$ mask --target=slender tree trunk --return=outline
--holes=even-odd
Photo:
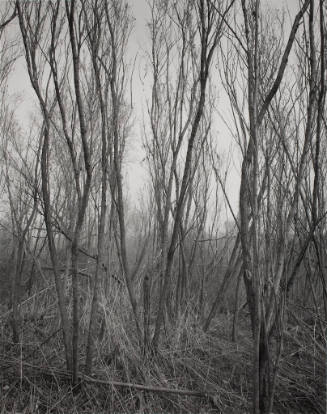
[[[144,321],[143,326],[144,324],[143,330],[144,334],[143,349],[143,353],[144,357],[146,357],[149,351],[150,347],[150,317],[151,315],[150,310],[151,312],[150,305],[150,281],[149,276],[147,273],[144,278],[143,285],[143,311]]]
[[[110,16],[108,5],[106,3],[105,11],[107,19],[106,21],[110,33],[111,45],[112,67],[110,83],[110,89],[112,105],[112,121],[113,143],[113,161],[115,172],[115,182],[117,194],[116,206],[119,224],[120,236],[120,251],[124,276],[132,308],[139,344],[142,345],[142,337],[138,314],[136,298],[133,290],[128,261],[126,243],[126,237],[125,216],[123,194],[122,165],[121,154],[119,148],[119,128],[118,119],[120,108],[120,103],[117,95],[118,79],[117,81],[118,72],[117,51],[116,36],[112,20]]]
[[[66,364],[68,372],[72,370],[72,356],[71,339],[69,321],[66,306],[66,301],[64,293],[63,283],[60,277],[56,250],[53,236],[51,220],[50,199],[50,195],[48,185],[48,163],[49,133],[46,125],[44,133],[44,141],[42,151],[41,165],[42,183],[42,191],[44,206],[44,217],[47,233],[48,243],[51,261],[54,273],[57,294],[63,332],[63,339],[65,348]]]
[[[107,133],[106,110],[105,103],[102,92],[102,87],[100,77],[100,71],[97,59],[98,46],[97,45],[100,39],[90,37],[90,43],[93,67],[95,74],[96,86],[101,115],[101,141],[102,145],[101,150],[101,194],[100,217],[98,225],[98,250],[95,274],[93,284],[93,295],[90,316],[88,340],[86,358],[86,371],[90,374],[92,371],[93,355],[94,353],[97,323],[99,287],[101,283],[102,279],[100,276],[103,270],[104,264],[103,265],[104,251],[105,233],[107,209],[107,182],[108,164],[107,141]],[[99,10],[94,10],[95,18],[99,18],[98,14]]]
[[[19,306],[21,286],[22,265],[24,244],[23,240],[18,240],[15,247],[14,262],[14,270],[12,278],[12,293],[11,297],[12,307],[12,318],[13,342],[16,343],[20,343],[20,330],[21,326]]]
[[[49,182],[49,168],[48,164],[50,136],[50,116],[44,100],[42,96],[38,78],[39,74],[37,68],[35,52],[38,45],[34,40],[35,36],[31,33],[30,20],[28,24],[25,19],[31,16],[26,17],[24,13],[30,13],[21,7],[26,7],[20,1],[16,1],[16,7],[19,20],[19,24],[25,49],[25,58],[27,65],[30,81],[39,101],[44,120],[43,127],[43,142],[41,154],[41,167],[42,193],[44,208],[44,218],[47,234],[49,251],[53,269],[60,313],[63,332],[63,340],[65,349],[66,365],[70,372],[72,368],[71,353],[71,336],[68,315],[66,307],[64,291],[58,268],[58,261],[52,227],[51,208]],[[37,17],[40,18],[39,10],[40,12],[41,3],[35,4],[38,9]],[[41,24],[38,20],[37,24]]]
[[[68,22],[70,42],[73,62],[73,74],[75,95],[79,119],[79,123],[84,160],[84,165],[86,173],[86,177],[82,196],[79,200],[77,218],[74,231],[72,243],[72,277],[73,299],[73,329],[72,352],[73,375],[72,377],[73,385],[77,385],[78,381],[79,362],[78,358],[79,354],[78,350],[79,344],[80,295],[79,288],[78,265],[79,242],[83,226],[90,193],[92,174],[89,146],[87,140],[87,129],[84,106],[81,90],[80,71],[80,51],[81,45],[76,37],[75,16],[75,0],[65,1]]]

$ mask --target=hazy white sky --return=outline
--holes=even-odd
[[[142,70],[145,64],[142,60],[145,51],[149,50],[150,44],[146,25],[149,18],[149,12],[148,5],[146,0],[131,0],[130,3],[135,19],[135,28],[131,38],[132,49],[136,48],[140,58],[139,63],[139,68],[141,72],[141,76],[143,75]],[[132,171],[130,181],[129,179],[131,193],[135,195],[139,190],[145,175],[144,171],[140,165],[143,155],[142,151],[135,151],[127,157],[130,164],[129,171]],[[289,12],[290,21],[293,19],[299,8],[299,0],[260,0],[263,6],[268,5],[269,8],[275,8],[280,10],[285,9]],[[224,124],[217,117],[217,136],[218,144],[224,152],[228,151],[231,144],[236,152],[236,146],[231,142],[231,138]],[[228,188],[232,204],[237,211],[239,188],[239,173],[236,165],[234,169],[230,174],[229,184]],[[134,85],[134,97],[139,104],[142,102],[144,97],[137,97],[137,95],[143,93],[142,88],[137,79]],[[220,102],[218,99],[218,107],[227,108],[228,102]],[[140,122],[135,129],[136,134],[142,134]],[[141,147],[140,137],[136,136],[137,147]]]
[[[144,88],[140,79],[144,76],[146,60],[144,56],[150,45],[150,40],[148,35],[147,22],[149,18],[149,12],[148,5],[146,0],[130,0],[131,9],[135,19],[134,24],[134,29],[131,36],[129,50],[130,57],[132,61],[137,53],[137,63],[134,78],[133,88],[134,106],[136,107],[134,128],[130,142],[131,147],[128,151],[127,158],[127,168],[129,193],[133,199],[137,199],[145,177],[145,164],[141,162],[144,157],[142,149],[142,104],[144,107]],[[18,118],[22,120],[25,125],[33,108],[33,102],[37,103],[34,93],[31,88],[30,83],[25,66],[24,59],[22,58],[18,60],[15,69],[10,76],[9,85],[9,91],[13,97],[19,96],[19,105],[17,105],[17,110]],[[287,6],[292,20],[299,7],[299,0],[262,0],[262,5],[266,4],[273,8],[281,9]],[[239,184],[239,175],[236,167],[231,173],[228,188],[232,204],[237,211]],[[231,143],[231,139],[227,130],[221,121],[217,118],[217,139],[220,145],[225,151]],[[226,107],[226,102],[218,102],[218,107]],[[16,31],[14,24],[10,30]]]

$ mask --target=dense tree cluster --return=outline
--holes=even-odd
[[[324,412],[323,386],[327,320],[326,159],[326,4],[324,0],[301,0],[290,22],[285,14],[258,0],[152,0],[147,3],[149,14],[147,32],[150,48],[146,52],[148,92],[141,98],[132,94],[136,68],[129,50],[134,21],[128,0],[19,0],[2,3],[0,21],[0,159],[2,198],[0,239],[1,323],[10,333],[10,344],[22,344],[27,320],[50,318],[58,325],[54,335],[59,335],[59,358],[63,355],[73,388],[97,369],[104,349],[113,359],[118,342],[129,340],[139,357],[139,364],[151,364],[167,349],[176,352],[177,343],[167,343],[169,332],[181,330],[180,344],[187,342],[187,329],[180,328],[190,320],[200,336],[208,338],[217,333],[217,321],[223,321],[231,343],[251,349],[251,385],[245,405],[255,413],[273,413],[290,347],[301,360],[303,349],[310,349],[314,395],[309,411]],[[141,203],[127,198],[125,162],[133,128],[141,132],[147,180]],[[23,61],[36,102],[28,127],[20,122],[8,93],[8,80],[18,61]],[[237,169],[239,159],[239,206],[232,203],[227,168]],[[224,161],[223,140],[234,140],[233,164]],[[143,125],[135,125],[135,101],[144,100]],[[229,137],[218,134],[216,126],[225,122]],[[120,338],[115,337],[115,322],[122,327]],[[292,399],[294,377],[290,378],[289,390]],[[228,224],[222,208],[228,207]],[[229,111],[229,120],[220,116]]]

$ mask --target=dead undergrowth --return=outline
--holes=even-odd
[[[65,371],[58,317],[53,306],[49,306],[49,311],[40,313],[27,310],[26,314],[34,317],[25,317],[22,332],[22,341],[19,345],[10,342],[10,326],[2,320],[0,351],[0,385],[1,389],[0,413],[74,414],[133,413],[248,413],[251,406],[251,389],[252,343],[247,322],[240,320],[238,343],[231,342],[231,318],[227,315],[217,316],[208,333],[204,333],[192,312],[179,317],[177,325],[166,327],[158,355],[144,358],[137,345],[129,314],[120,310],[128,307],[116,307],[112,301],[112,308],[104,303],[103,336],[98,340],[96,365],[91,379],[83,375],[84,348],[81,344],[81,382],[78,388],[72,389],[69,376]],[[274,413],[324,413],[324,395],[325,361],[323,342],[317,337],[312,337],[312,328],[294,325],[293,329],[285,332],[279,370],[277,376]]]

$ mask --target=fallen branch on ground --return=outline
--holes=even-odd
[[[130,388],[149,392],[160,393],[166,393],[197,397],[211,399],[215,397],[215,394],[206,392],[196,391],[181,389],[174,389],[162,387],[151,386],[139,384],[122,382],[109,380],[105,380],[97,378],[93,378],[83,374],[80,374],[80,382],[83,383],[84,382],[111,386],[113,387]],[[10,360],[6,359],[5,364],[0,361],[0,366],[3,365],[7,366],[17,364],[17,365],[36,370],[45,375],[53,377],[56,376],[66,379],[70,379],[70,375],[68,372],[61,370],[55,368],[50,371],[42,367],[35,365],[19,360]]]

